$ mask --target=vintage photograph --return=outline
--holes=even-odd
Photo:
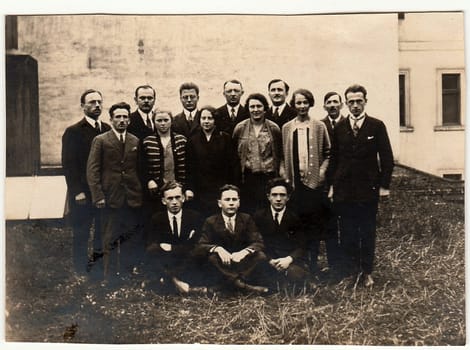
[[[459,346],[466,345],[465,298],[465,208],[464,204],[466,91],[464,11],[451,10],[300,14],[5,14],[5,259],[5,341],[35,343],[138,344]]]

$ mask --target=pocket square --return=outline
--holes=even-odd
[[[374,139],[374,136],[368,136],[367,139],[369,140]]]
[[[195,232],[195,230],[191,230],[190,234],[189,235],[188,240],[189,240],[194,236]]]
[[[136,146],[132,148],[131,151],[137,151],[137,147]]]

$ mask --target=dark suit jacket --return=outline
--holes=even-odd
[[[91,147],[92,141],[98,134],[96,130],[83,118],[78,122],[67,128],[64,133],[62,139],[62,164],[70,198],[74,198],[79,193],[84,192],[91,201],[90,192],[86,176],[87,162]],[[110,131],[110,126],[102,121],[102,132]]]
[[[332,142],[334,129],[333,128],[329,118],[327,116],[320,120],[326,125],[330,142]],[[336,126],[341,120],[345,119],[341,114],[337,119],[336,122]]]
[[[147,243],[147,248],[164,243],[172,244],[172,252],[179,254],[189,253],[194,247],[201,237],[201,233],[202,219],[198,212],[188,209],[182,209],[182,215],[180,236],[174,235],[172,232],[171,225],[169,221],[167,211],[158,212],[152,216],[152,228]]]
[[[137,174],[139,145],[139,140],[133,135],[127,132],[125,142],[124,151],[122,154],[122,145],[112,130],[96,137],[93,141],[87,165],[87,179],[91,191],[93,204],[104,198],[106,201],[106,206],[113,208],[120,208],[126,203],[131,207],[138,207],[142,205],[142,193],[141,184]]]
[[[174,117],[173,118],[171,127],[173,132],[177,134],[181,134],[187,138],[189,138],[197,132],[199,131],[200,127],[200,111],[198,110],[190,126],[189,122],[187,121],[186,117],[183,112],[182,112]]]
[[[378,200],[379,187],[389,188],[394,165],[393,154],[385,125],[382,121],[366,115],[357,137],[355,139],[348,117],[336,125],[333,138],[333,147],[327,174],[330,182],[334,187],[334,202],[369,202]]]
[[[295,260],[302,259],[305,257],[305,253],[306,242],[302,226],[302,223],[298,216],[291,210],[287,207],[282,219],[280,225],[276,224],[273,219],[272,213],[270,208],[265,208],[257,211],[254,215],[254,219],[256,224],[260,229],[265,246],[265,252],[269,259],[290,256]]]
[[[215,117],[216,125],[218,129],[227,133],[231,136],[236,125],[243,120],[248,119],[250,116],[248,111],[244,107],[240,105],[235,120],[232,121],[229,113],[227,107],[227,103],[217,109]]]
[[[130,121],[129,125],[128,126],[127,131],[137,137],[141,141],[146,137],[152,134],[153,134],[153,130],[147,127],[147,126],[142,119],[142,118],[137,110],[135,111],[129,115]]]
[[[202,230],[202,235],[198,245],[198,251],[207,255],[211,249],[216,246],[220,246],[227,250],[230,253],[236,252],[246,248],[252,249],[255,251],[262,251],[264,248],[263,239],[256,226],[254,221],[250,215],[238,212],[236,217],[235,224],[235,232],[232,234],[227,230],[221,213],[211,216],[205,220]]]
[[[273,105],[266,113],[266,118],[271,120],[275,122],[279,127],[282,131],[282,126],[289,121],[293,119],[297,116],[297,111],[293,108],[287,104],[286,105],[284,109],[277,119],[275,120],[273,116]]]

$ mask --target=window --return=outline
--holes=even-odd
[[[399,74],[399,122],[401,132],[413,131],[410,120],[410,116],[409,89],[409,70],[401,70]]]
[[[463,77],[465,71],[457,69],[446,69],[444,70],[438,70],[437,74],[438,96],[437,95],[438,109],[437,113],[438,117],[437,124],[435,131],[456,130],[463,130],[463,125],[465,106],[465,100],[461,97],[465,96],[465,83]]]
[[[460,85],[460,74],[442,74],[442,125],[460,125],[460,110],[461,108],[460,103],[461,96]]]

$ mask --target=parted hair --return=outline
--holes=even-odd
[[[345,91],[344,95],[346,99],[347,99],[346,95],[349,93],[354,93],[361,92],[363,95],[365,100],[367,97],[367,90],[363,86],[358,84],[354,84],[354,85],[349,86]]]
[[[195,83],[191,82],[186,82],[182,84],[179,89],[180,96],[183,90],[188,90],[193,89],[195,90],[197,95],[199,95],[199,88]]]
[[[269,90],[271,85],[275,83],[282,82],[284,84],[286,92],[287,95],[289,91],[289,86],[286,82],[281,79],[275,79],[271,80],[268,84],[268,92]]]
[[[285,187],[288,194],[289,195],[291,194],[293,190],[291,185],[285,179],[281,177],[277,177],[269,180],[268,181],[265,188],[266,194],[269,195],[271,191],[271,189],[278,186],[282,186]]]
[[[89,94],[94,93],[98,93],[102,98],[102,93],[100,91],[93,89],[86,89],[82,94],[80,98],[80,103],[83,104],[85,103],[85,97]]]
[[[222,196],[223,192],[231,190],[236,191],[239,197],[240,197],[240,191],[239,187],[236,186],[231,184],[225,184],[219,188],[219,200]]]
[[[299,94],[303,96],[308,100],[310,107],[313,107],[315,103],[314,96],[312,92],[306,89],[301,88],[294,91],[291,98],[290,105],[293,106],[295,105],[295,97],[298,93]]]
[[[138,86],[135,90],[135,97],[138,97],[138,93],[140,89],[151,89],[153,92],[154,97],[156,96],[156,92],[155,89],[151,86],[147,84],[146,85],[142,85]]]
[[[173,180],[164,184],[160,190],[161,197],[164,197],[165,193],[166,192],[173,189],[178,188],[180,188],[183,194],[184,190],[184,185],[179,182]]]
[[[253,99],[258,100],[262,103],[264,107],[264,111],[268,111],[269,109],[269,104],[266,98],[263,94],[259,93],[255,93],[251,94],[246,98],[245,107],[248,111],[249,105],[249,101]]]
[[[340,102],[342,102],[342,98],[340,94],[336,92],[332,91],[327,93],[326,93],[324,97],[324,103],[331,97],[335,95],[338,95]]]
[[[114,110],[119,109],[126,109],[130,115],[131,106],[125,102],[121,102],[114,104],[110,107],[109,112],[109,114],[112,118]]]

